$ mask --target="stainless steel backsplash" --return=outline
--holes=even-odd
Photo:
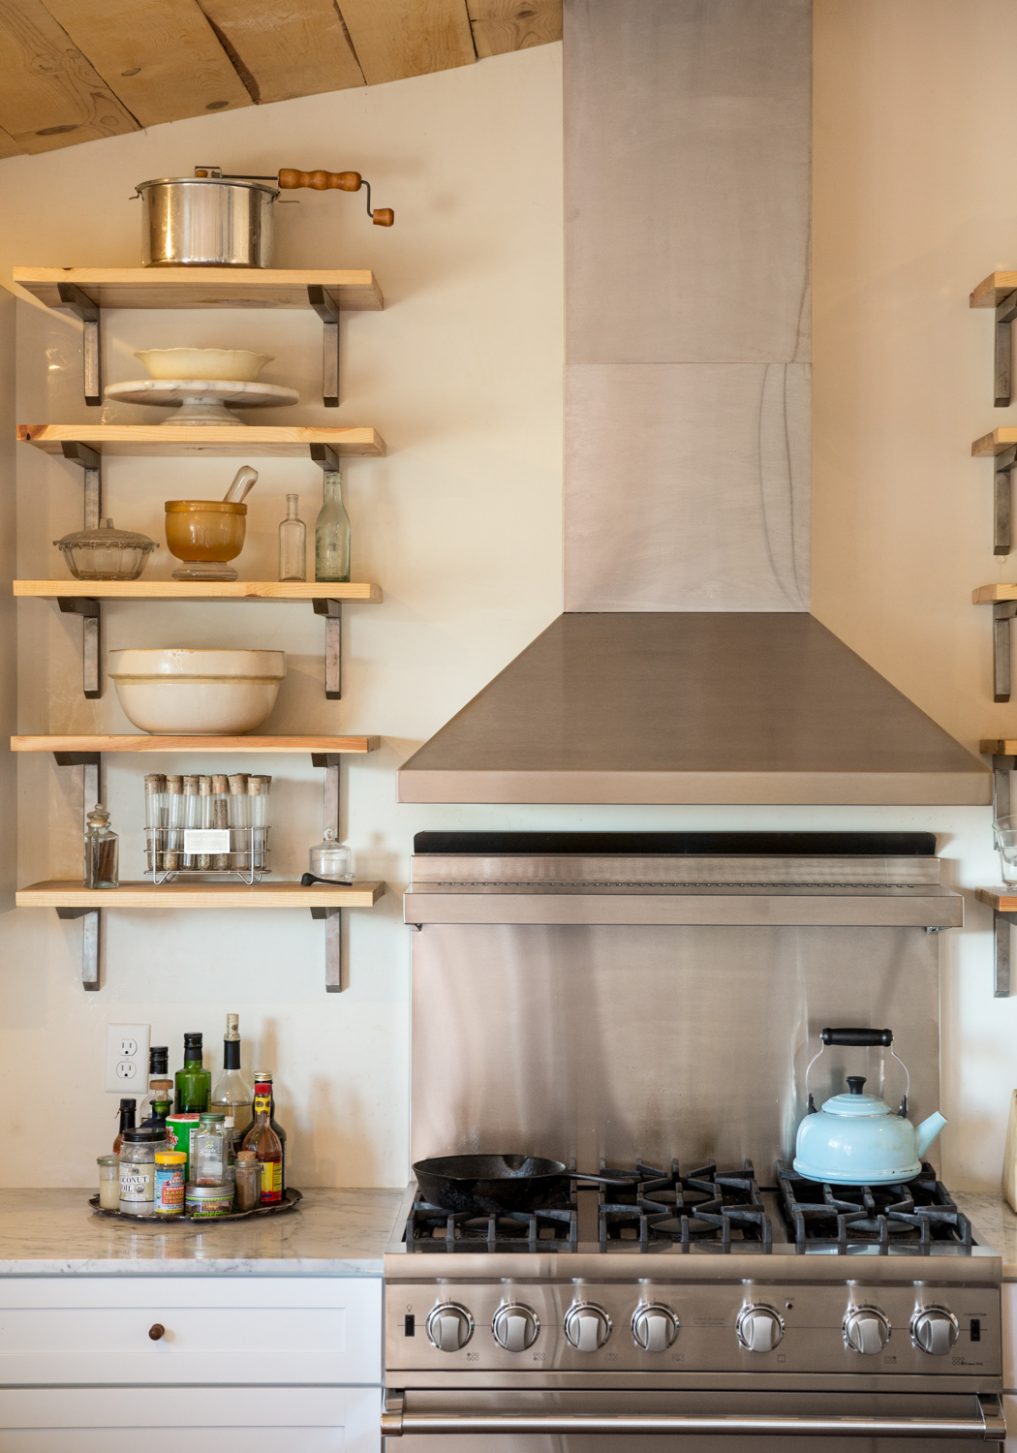
[[[792,1154],[796,1124],[805,1110],[803,1075],[824,1024],[891,1026],[896,1048],[912,1072],[912,1114],[919,1119],[938,1106],[938,938],[916,927],[827,927],[472,925],[431,924],[413,935],[413,1159],[454,1151],[522,1151],[577,1161],[582,1168],[646,1157],[655,1162],[753,1159],[763,1184],[771,1182],[773,1158]],[[881,1056],[875,1051],[827,1050],[814,1083],[817,1101],[841,1088],[845,1072],[867,1073],[873,1089],[880,1085]],[[884,1091],[893,1104],[903,1091],[891,1059]]]

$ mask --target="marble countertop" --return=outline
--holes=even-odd
[[[204,1226],[128,1223],[92,1214],[88,1205],[89,1190],[0,1190],[0,1275],[303,1275],[380,1276],[384,1249],[392,1238],[403,1189],[309,1190],[295,1213]]]
[[[1003,1276],[1005,1280],[1017,1281],[1017,1217],[999,1193],[961,1191],[952,1193],[960,1209],[972,1222],[975,1238],[980,1243],[999,1253],[1003,1262]]]

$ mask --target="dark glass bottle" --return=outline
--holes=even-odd
[[[113,1153],[119,1155],[123,1141],[123,1137],[126,1131],[135,1129],[136,1121],[136,1100],[132,1098],[121,1098],[119,1106],[119,1128],[113,1144]]]
[[[148,1115],[142,1125],[149,1126],[164,1126],[166,1118],[173,1112],[173,1082],[168,1076],[168,1046],[150,1046]]]
[[[254,1096],[254,1121],[244,1138],[242,1150],[254,1152],[261,1169],[261,1188],[260,1201],[263,1206],[277,1204],[282,1200],[283,1192],[282,1166],[283,1154],[280,1139],[271,1124],[272,1090],[271,1081],[258,1076],[256,1080]]]
[[[211,1073],[203,1067],[203,1034],[191,1032],[185,1034],[183,1067],[175,1074],[175,1110],[176,1114],[191,1113],[202,1113],[208,1110],[211,1087]]]

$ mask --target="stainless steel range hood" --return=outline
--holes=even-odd
[[[983,765],[809,614],[811,5],[802,0],[565,0],[566,350],[565,613],[404,765],[399,775],[400,801],[513,803],[982,804],[990,801],[990,774]]]

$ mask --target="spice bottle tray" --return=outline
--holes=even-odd
[[[91,1196],[88,1202],[94,1214],[107,1218],[158,1225],[160,1229],[183,1223],[203,1225],[283,1214],[296,1210],[303,1197],[297,1188],[288,1187],[283,1193],[283,1201],[277,1204],[257,1207],[248,1211],[234,1211],[218,1216],[196,1216],[185,1213],[178,1216],[156,1215],[139,1215],[100,1207],[98,1194]]]

